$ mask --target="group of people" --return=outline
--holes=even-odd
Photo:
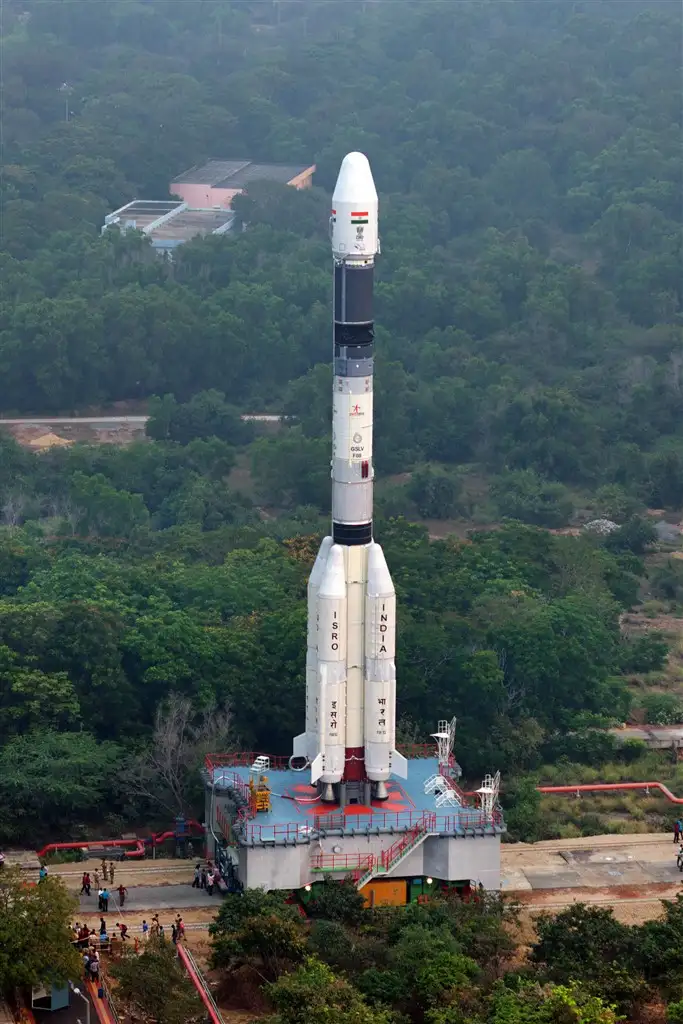
[[[100,870],[95,870],[93,874],[95,888],[100,888],[100,878],[105,884],[108,882],[113,886],[115,874],[115,866],[112,859],[107,866],[106,858],[104,856],[101,861],[101,866]],[[92,883],[90,873],[87,871],[83,873],[82,882],[81,894],[90,895]]]
[[[205,867],[201,863],[197,863],[194,871],[194,876],[192,884],[193,888],[205,889],[209,895],[213,895],[214,887],[218,885],[221,876],[218,867],[214,865],[212,861],[208,861]]]
[[[153,924],[148,925],[147,921],[143,919],[142,926],[143,939],[145,940],[150,936],[161,938],[165,938],[165,932],[164,927],[161,923],[158,914],[154,914],[151,920]],[[182,916],[178,913],[171,927],[171,934],[172,940],[175,945],[185,937],[185,925],[183,921]]]
[[[99,934],[94,928],[90,928],[87,923],[76,922],[72,927],[74,934],[74,945],[83,951],[84,956],[88,956],[90,962],[98,958],[101,951],[108,950],[114,954],[117,942],[125,943],[130,939],[128,924],[116,922],[116,930],[110,935],[107,930],[106,920],[101,916],[99,927]],[[161,923],[158,914],[154,914],[151,920],[151,926],[144,918],[141,925],[142,940],[147,941],[151,935],[160,938],[165,937],[164,927]],[[185,937],[185,926],[182,916],[178,914],[171,926],[171,938],[175,945]],[[140,941],[138,937],[133,937],[136,952],[138,951]]]
[[[101,886],[99,872],[95,871],[94,876],[97,889],[98,903],[98,910],[107,914],[111,895],[106,883]],[[92,883],[89,872],[84,872],[82,878],[82,886],[79,894],[90,896]],[[120,884],[115,891],[118,895],[119,907],[123,909],[128,891],[124,885]],[[113,863],[110,868],[110,873],[109,877],[113,880]]]
[[[85,923],[81,924],[77,921],[73,928],[75,936],[74,943],[76,947],[82,950],[85,978],[89,980],[97,981],[100,974],[100,952],[108,951],[116,957],[118,943],[122,945],[129,940],[128,927],[125,923],[117,923],[115,927],[118,931],[108,934],[105,919],[100,918],[99,934]],[[139,940],[136,936],[134,940],[135,953],[139,951]]]

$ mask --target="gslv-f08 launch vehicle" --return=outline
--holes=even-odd
[[[344,157],[333,195],[330,228],[334,266],[332,492],[332,534],[323,540],[308,583],[308,630],[306,668],[306,731],[294,739],[292,761],[303,758],[310,763],[311,783],[319,786],[322,799],[342,805],[386,799],[389,776],[407,777],[407,761],[395,748],[396,696],[395,648],[396,596],[381,546],[373,541],[373,286],[375,257],[380,251],[378,228],[378,197],[367,157],[357,151]]]

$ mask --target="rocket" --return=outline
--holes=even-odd
[[[333,330],[332,533],[323,540],[309,579],[306,672],[306,731],[294,739],[292,760],[304,760],[323,800],[344,805],[387,799],[387,782],[392,774],[407,777],[407,761],[395,748],[396,700],[395,644],[396,622],[396,594],[381,546],[373,540],[373,294],[375,258],[380,251],[378,228],[378,198],[369,162],[364,154],[353,152],[344,157],[333,194],[330,227],[333,264]]]

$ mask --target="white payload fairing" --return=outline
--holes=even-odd
[[[373,539],[373,293],[375,256],[379,253],[378,198],[368,160],[362,153],[349,153],[343,160],[333,195],[330,228],[334,266],[333,362],[332,535],[324,538],[308,582],[308,632],[306,666],[306,731],[295,738],[292,758],[310,763],[311,782],[319,786],[323,800],[345,803],[387,798],[386,783],[392,773],[406,778],[407,762],[395,748],[396,700],[395,646],[396,618],[395,591],[382,549]]]

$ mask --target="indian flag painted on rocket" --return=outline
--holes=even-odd
[[[351,211],[351,222],[353,225],[366,224],[368,223],[368,211]]]

